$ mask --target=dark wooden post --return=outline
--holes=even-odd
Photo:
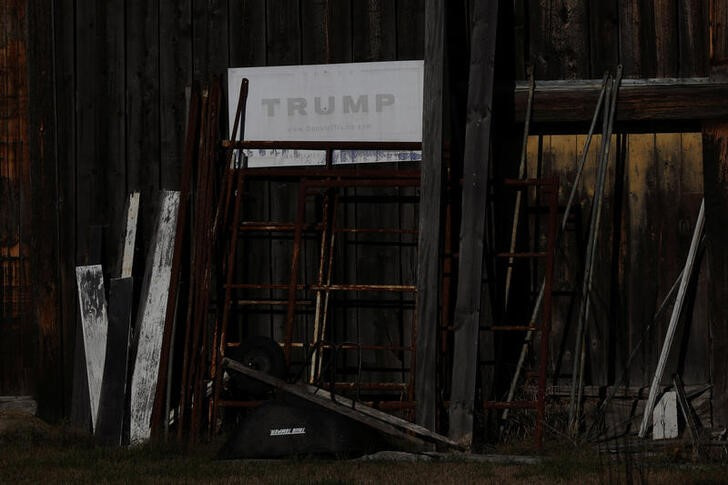
[[[728,308],[725,304],[728,299],[728,214],[728,118],[703,122],[703,144],[704,190],[706,209],[705,231],[707,260],[709,273],[709,295],[710,305],[708,313],[712,340],[711,359],[711,376],[713,391],[714,427],[728,426],[728,361],[726,357],[728,350]],[[713,0],[711,4],[710,19],[710,36],[711,70],[710,77],[715,80],[728,80],[728,0]]]
[[[418,323],[416,347],[417,353],[415,382],[416,416],[417,423],[431,430],[435,429],[437,386],[437,340],[439,325],[439,280],[441,233],[440,227],[441,213],[441,196],[443,180],[442,146],[445,18],[444,0],[427,0],[425,11],[425,48],[423,126],[423,160],[421,172],[420,218],[419,225],[417,288],[417,313]]]
[[[480,0],[475,3],[471,41],[471,54],[463,173],[462,218],[460,235],[459,268],[454,324],[455,332],[451,395],[449,414],[450,438],[469,446],[472,442],[474,401],[477,369],[477,357],[481,302],[482,267],[483,263],[485,216],[487,204],[487,182],[490,153],[490,139],[498,6],[497,0]]]

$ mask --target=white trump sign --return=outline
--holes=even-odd
[[[246,107],[245,140],[296,141],[421,142],[422,123],[423,61],[387,62],[241,68],[233,68],[228,71],[229,113],[231,130],[233,125],[242,78],[249,79],[249,89]],[[295,150],[247,151],[250,166],[303,165],[324,164],[323,152]],[[355,152],[333,153],[334,163],[355,163],[419,159],[419,154],[410,152]]]

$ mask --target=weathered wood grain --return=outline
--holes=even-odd
[[[119,274],[121,278],[128,278],[132,276],[135,244],[136,244],[137,225],[139,213],[140,192],[134,192],[129,194],[126,206],[126,216],[123,233],[122,242],[121,269]]]
[[[712,82],[705,78],[684,79],[624,80],[620,88],[615,122],[640,121],[684,121],[708,119],[716,119],[728,116],[728,104],[722,102],[728,95],[728,83],[719,81]],[[533,123],[590,122],[599,93],[600,80],[580,80],[570,82],[558,81],[551,82],[545,81],[537,84],[533,110]],[[526,83],[518,83],[515,94],[515,119],[522,123],[527,101],[528,89]]]
[[[498,11],[498,2],[480,0],[475,6],[471,45],[471,60],[468,97],[468,122],[466,126],[462,206],[462,218],[460,236],[458,283],[455,307],[452,384],[449,414],[449,434],[451,438],[468,446],[472,443],[479,326],[481,313],[490,312],[489,308],[481,309],[481,289],[483,274],[485,215],[487,208],[490,138],[491,133],[495,51]]]
[[[148,253],[145,275],[137,314],[136,333],[136,350],[131,387],[130,424],[130,441],[137,444],[144,441],[150,437],[150,421],[158,376],[160,356],[167,302],[167,293],[169,288],[177,217],[179,202],[179,191],[162,191],[160,195],[159,208],[154,237]]]
[[[185,89],[192,81],[192,37],[191,0],[159,0],[158,30],[159,76],[159,119],[160,151],[159,179],[161,189],[178,190],[180,182],[184,146],[186,110]],[[236,4],[241,2],[230,2]]]
[[[97,421],[94,431],[95,436],[104,442],[117,446],[121,444],[127,393],[127,375],[133,296],[133,278],[128,277],[110,279],[108,314],[108,327],[105,360],[97,417]]]
[[[83,338],[91,413],[92,429],[95,429],[98,419],[99,403],[106,359],[106,352],[108,328],[108,320],[105,289],[101,264],[100,265],[82,266],[76,268],[80,312],[83,332]]]
[[[441,224],[443,177],[442,143],[443,139],[443,100],[445,41],[445,0],[427,0],[425,7],[425,44],[423,126],[423,160],[421,169],[417,266],[417,296],[416,300],[417,336],[416,344],[417,354],[415,381],[416,418],[417,423],[431,430],[435,430],[437,402],[437,363],[439,322],[440,278]]]

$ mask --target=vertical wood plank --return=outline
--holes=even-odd
[[[121,268],[119,272],[121,278],[128,278],[132,276],[134,253],[136,242],[137,224],[139,213],[140,192],[134,192],[129,195],[126,208],[126,217],[122,233],[121,243],[122,247],[121,256]]]
[[[589,63],[589,51],[584,47],[589,45],[588,29],[587,0],[529,0],[529,44],[530,60],[533,64],[536,79],[571,79],[588,77]]]
[[[590,78],[599,78],[605,70],[614,70],[619,61],[619,17],[618,4],[614,1],[590,0],[588,8],[589,12],[590,69]]]
[[[212,76],[222,76],[229,65],[228,6],[227,0],[192,0],[192,27],[193,79],[197,81],[206,81]]]
[[[167,296],[170,282],[175,233],[179,202],[179,192],[171,191],[164,191],[160,193],[159,210],[155,227],[155,233],[150,245],[135,327],[137,345],[131,385],[130,424],[130,443],[141,443],[150,437],[150,421],[158,376],[160,352],[166,314]]]
[[[395,18],[395,2],[384,0],[352,0],[352,17],[354,21],[352,26],[353,34],[353,62],[364,62],[395,59],[396,55]]]
[[[142,209],[139,222],[142,250],[146,250],[147,245],[152,236],[160,178],[160,98],[159,15],[159,0],[153,0],[146,2],[131,2],[128,7],[126,76],[129,95],[127,101],[128,132],[127,137],[127,178],[130,191],[140,192]],[[119,212],[125,206],[120,202]],[[124,190],[124,199],[128,191]],[[123,217],[119,221],[120,228]]]
[[[477,346],[481,311],[486,314],[490,309],[481,310],[481,292],[484,243],[485,215],[487,208],[487,185],[489,161],[491,117],[498,8],[498,2],[481,0],[475,4],[471,46],[471,60],[468,97],[468,121],[466,128],[462,206],[462,218],[460,236],[460,254],[454,326],[455,330],[453,352],[454,356],[449,416],[450,437],[467,445],[472,443],[475,388],[477,368]]]
[[[159,39],[159,121],[160,151],[159,182],[162,189],[175,190],[179,188],[183,158],[186,113],[185,88],[192,82],[192,73],[191,0],[159,0]],[[149,39],[153,45],[155,39]]]
[[[329,23],[336,20],[329,17],[328,6],[330,0],[310,0],[300,12],[301,20],[301,63],[306,64],[328,63],[329,56],[329,46],[330,42],[328,37]]]
[[[56,205],[48,203],[49,197],[58,200],[58,181],[57,156],[54,145],[56,135],[53,85],[54,81],[53,59],[50,55],[54,41],[52,27],[54,20],[48,13],[51,9],[51,2],[44,0],[28,1],[28,82],[29,104],[28,108],[30,171],[30,185],[32,237],[30,246],[33,250],[32,267],[32,320],[26,322],[27,327],[33,321],[38,328],[33,330],[37,337],[30,339],[36,348],[23,359],[35,363],[34,379],[41,415],[48,419],[56,419],[63,416],[63,341],[60,305],[58,214]]]
[[[101,265],[76,267],[76,274],[85,353],[85,358],[91,413],[92,431],[96,427],[102,383],[104,373],[108,326],[107,309],[103,273]]]
[[[678,3],[682,3],[675,0],[654,0],[654,13],[655,31],[656,73],[657,77],[675,77],[678,73],[679,57],[678,20]]]
[[[632,350],[642,338],[645,328],[652,320],[656,305],[662,295],[658,295],[656,285],[644,283],[657,280],[656,225],[658,218],[652,208],[657,184],[654,156],[655,146],[654,135],[630,135],[628,143],[627,180],[628,205],[625,219],[628,229],[627,240],[629,255],[629,260],[625,262],[626,268],[625,288],[627,309],[626,314],[628,330],[627,349]],[[653,328],[647,335],[638,354],[633,361],[630,370],[630,385],[646,385],[651,377],[650,372],[657,358],[658,333]]]
[[[266,0],[248,0],[243,2],[237,1],[229,2],[229,37],[230,67],[262,66],[266,64],[266,22],[264,21],[266,13]]]
[[[437,375],[440,287],[441,218],[443,178],[442,142],[443,138],[443,99],[445,40],[445,0],[426,0],[425,12],[424,90],[423,113],[423,157],[421,169],[417,269],[417,295],[416,299],[417,333],[416,349],[417,353],[415,381],[416,417],[417,423],[431,430],[435,430],[437,397]]]
[[[75,13],[73,0],[61,0],[54,11],[55,55],[55,76],[56,150],[58,173],[59,256],[60,260],[59,275],[59,300],[61,316],[62,361],[59,365],[62,375],[63,404],[61,408],[63,416],[69,416],[71,408],[71,394],[73,370],[73,351],[70,344],[75,340],[76,311],[75,276],[76,235],[75,203],[76,199],[76,140],[75,42]]]
[[[679,73],[681,77],[697,77],[706,76],[709,71],[709,42],[708,7],[709,3],[702,0],[683,0],[678,2],[678,15],[679,23],[678,27],[679,39]]]
[[[425,12],[425,0],[398,0],[396,3],[396,18],[397,22],[396,27],[397,57],[400,60],[415,60],[423,58],[424,52]]]
[[[654,14],[652,0],[619,0],[620,24],[620,38],[619,42],[620,50],[620,61],[623,66],[624,76],[634,78],[655,77],[656,71],[655,33]]]
[[[710,326],[709,311],[710,305],[708,289],[710,280],[707,259],[703,250],[700,263],[692,304],[691,318],[686,319],[688,326],[681,343],[681,359],[679,371],[684,382],[691,384],[702,384],[710,382]],[[703,179],[702,138],[700,133],[681,133],[681,158],[680,189],[681,197],[677,222],[677,232],[680,239],[681,254],[687,254],[689,233],[694,226],[699,207],[703,197]]]
[[[108,327],[104,369],[99,401],[98,420],[93,434],[105,443],[117,446],[121,445],[123,423],[126,404],[127,376],[127,368],[133,296],[133,279],[129,277],[110,279],[108,314]]]

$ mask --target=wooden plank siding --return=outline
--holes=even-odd
[[[9,153],[10,145],[0,145],[1,175],[16,163],[31,164],[24,175],[36,213],[29,221],[35,240],[45,243],[36,255],[41,262],[31,273],[36,284],[33,313],[22,327],[9,325],[10,315],[0,314],[0,390],[39,391],[41,413],[51,418],[69,414],[78,313],[73,267],[100,261],[108,273],[117,263],[124,202],[130,190],[142,191],[137,263],[149,249],[158,190],[179,188],[185,126],[185,85],[224,75],[227,67],[423,58],[424,48],[424,0],[230,0],[74,1],[8,0],[0,6],[1,23],[14,28],[0,32],[0,63],[22,66],[25,35],[32,66],[11,84],[0,86],[1,117],[7,116],[17,100],[21,118],[0,125],[0,143],[22,138],[32,153]],[[613,155],[600,251],[596,293],[600,305],[619,307],[609,315],[599,315],[599,325],[611,326],[599,334],[588,376],[594,384],[614,381],[682,263],[702,192],[702,143],[698,135],[670,134],[629,135],[623,165]],[[696,0],[528,0],[517,14],[515,77],[524,80],[526,62],[534,63],[537,79],[594,79],[621,62],[628,78],[709,76],[711,51],[718,61],[726,57],[725,19],[708,29],[708,2]],[[701,271],[688,339],[675,364],[689,385],[707,381],[711,375],[706,309],[707,276]],[[405,248],[393,255],[373,249],[345,250],[340,246],[338,282],[384,276],[373,272],[399,257],[400,267],[386,269],[386,277],[411,282],[416,262],[416,249]],[[572,181],[583,139],[582,134],[567,137],[545,136],[529,142],[529,169],[541,159],[541,173]],[[289,183],[251,185],[243,209],[248,219],[293,219],[297,187]],[[290,260],[290,241],[256,242],[240,254],[249,275],[267,282],[285,282]],[[565,349],[572,349],[569,299],[559,295],[555,312],[552,370],[570,370]],[[651,374],[664,322],[657,323],[630,374],[630,385],[643,385]],[[559,289],[579,280],[578,231],[565,238],[566,266],[556,266]],[[282,336],[282,314],[248,315],[252,332]],[[381,213],[363,206],[350,206],[343,218],[347,224],[382,223]],[[422,216],[405,203],[385,216],[385,222],[408,229]],[[447,2],[447,11],[462,9],[458,33],[450,23],[444,38],[469,37],[470,17],[465,2]],[[582,232],[588,225],[590,191],[595,179],[593,159],[579,195]],[[456,176],[462,161],[461,134],[445,129]],[[380,317],[364,310],[334,315],[355,325]],[[467,72],[447,75],[445,90],[462,93]],[[467,42],[457,50],[446,44],[449,69],[455,69],[457,56],[467,56]],[[457,131],[449,116],[466,117],[456,105],[444,107],[444,120]],[[317,264],[316,251],[303,252],[308,275]],[[517,157],[497,168],[502,173],[513,172]],[[373,340],[385,338],[390,328],[372,335]],[[143,265],[136,263],[135,278],[139,282]],[[30,87],[30,107],[22,98]],[[425,420],[429,426],[436,418],[430,413]],[[22,347],[22,357],[9,351]],[[12,88],[16,100],[5,99]],[[386,320],[385,327],[402,323]],[[38,372],[32,368],[40,357]]]

